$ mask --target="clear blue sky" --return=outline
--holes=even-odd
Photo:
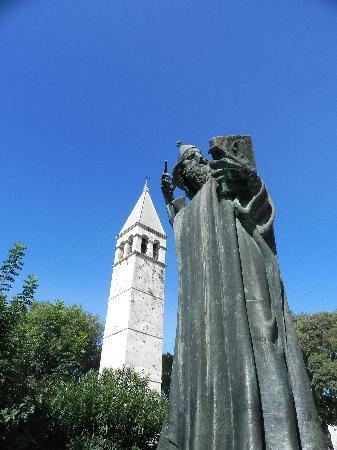
[[[245,133],[253,136],[259,172],[267,185],[276,205],[276,233],[281,270],[292,310],[310,312],[336,309],[337,305],[337,187],[337,3],[328,0],[238,1],[146,0],[16,1],[0,2],[0,148],[1,212],[0,253],[3,258],[12,242],[21,240],[29,247],[24,272],[33,272],[40,277],[39,299],[64,299],[68,304],[77,303],[104,319],[115,238],[141,192],[146,174],[150,177],[150,193],[169,236],[166,296],[164,350],[173,351],[176,307],[176,274],[172,233],[167,220],[159,186],[163,160],[168,158],[171,169],[176,157],[175,141],[179,139],[207,150],[209,138],[215,135]]]

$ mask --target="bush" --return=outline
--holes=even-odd
[[[152,449],[156,447],[167,407],[167,400],[156,392],[149,388],[147,379],[142,377],[129,368],[114,370],[105,370],[99,377],[96,371],[90,371],[78,381],[74,380],[56,385],[53,390],[50,403],[50,409],[53,421],[64,431],[67,437],[67,448],[74,449],[102,450],[109,449]]]

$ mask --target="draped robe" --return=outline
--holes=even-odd
[[[173,223],[178,267],[179,297],[176,340],[169,401],[169,409],[157,450],[263,450],[324,450],[325,445],[299,345],[297,341],[279,273],[278,264],[272,242],[273,205],[261,181],[261,191],[252,199],[250,211],[241,209],[239,202],[218,198],[215,181],[210,179],[187,205],[177,213]]]

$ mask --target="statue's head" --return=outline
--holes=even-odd
[[[207,161],[203,156],[200,150],[196,146],[183,144],[179,141],[177,142],[178,150],[178,160],[173,170],[173,184],[186,192],[187,196],[191,198],[195,195],[208,179],[210,175],[210,168]]]

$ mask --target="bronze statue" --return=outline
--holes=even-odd
[[[274,206],[263,182],[256,172],[250,136],[221,136],[211,139],[209,152],[214,160],[207,161],[196,146],[179,144],[179,157],[172,176],[165,172],[162,177],[162,190],[175,237],[179,279],[179,300],[177,329],[168,414],[158,446],[158,450],[178,449],[185,450],[323,450],[325,445],[299,345],[293,327],[279,271],[273,232]],[[183,197],[174,200],[173,192],[176,187],[183,189],[190,200],[186,205]]]

